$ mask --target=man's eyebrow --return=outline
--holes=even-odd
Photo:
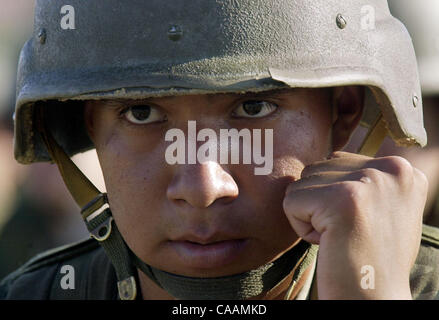
[[[229,96],[234,100],[241,99],[262,99],[270,97],[276,97],[284,95],[292,92],[295,88],[283,88],[279,89],[274,89],[263,91],[239,93],[221,93],[207,94],[208,100],[215,99],[220,95]],[[145,103],[150,102],[158,97],[150,97],[138,100],[134,99],[112,99],[104,100],[107,107],[119,107],[122,105],[128,105],[141,102]],[[181,97],[179,96],[165,96],[164,99],[171,99]]]
[[[241,98],[255,98],[257,99],[261,98],[274,97],[290,93],[295,89],[292,88],[286,88],[282,89],[274,89],[265,91],[253,92],[248,92],[241,94],[237,94],[234,96]]]

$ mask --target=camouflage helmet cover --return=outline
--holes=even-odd
[[[68,3],[75,9],[75,29],[64,30],[60,24],[64,0],[36,0],[34,36],[25,44],[20,57],[17,86],[15,153],[16,159],[23,163],[49,160],[48,155],[34,122],[34,105],[42,104],[50,105],[49,123],[54,136],[69,155],[92,148],[92,144],[85,131],[78,102],[90,99],[116,98],[129,99],[182,94],[258,91],[286,87],[325,87],[349,85],[363,85],[369,88],[381,110],[392,138],[401,145],[426,144],[426,135],[423,125],[421,95],[415,56],[410,36],[403,25],[391,16],[386,0],[315,0],[196,0],[190,1],[132,0],[128,3],[114,0],[97,0],[91,1],[73,0]],[[372,9],[374,28],[364,28],[365,8]]]

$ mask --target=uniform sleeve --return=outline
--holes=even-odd
[[[55,277],[58,266],[57,264],[49,266],[31,272],[19,274],[14,273],[5,278],[0,285],[0,299],[5,300],[45,300],[49,298],[50,293],[53,281]]]
[[[118,298],[116,273],[107,256],[100,246],[90,241],[58,249],[52,250],[37,256],[4,279],[0,284],[0,299],[21,300],[110,300]],[[63,270],[65,266],[70,267]]]
[[[410,275],[410,283],[413,299],[426,300],[439,299],[439,229],[434,227],[424,225],[423,230],[422,240],[418,255]]]

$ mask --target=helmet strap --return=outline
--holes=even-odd
[[[130,252],[117,227],[113,220],[106,195],[102,194],[74,163],[54,139],[45,121],[43,113],[43,106],[36,108],[37,128],[46,146],[48,152],[54,163],[56,163],[63,179],[69,191],[77,204],[82,208],[81,213],[88,230],[90,231],[92,237],[96,239],[102,246],[115,269],[118,280],[118,287],[119,295],[122,300],[135,300],[137,293],[137,289],[135,276],[136,272],[135,268],[131,262],[130,256]]]
[[[357,151],[357,153],[368,156],[373,157],[378,151],[387,134],[387,130],[386,123],[383,117],[381,112],[379,112],[376,118],[369,129],[361,145]]]
[[[318,249],[318,245],[312,245],[302,240],[279,258],[256,269],[250,271],[235,275],[211,278],[203,278],[189,277],[173,274],[160,270],[148,265],[139,259],[137,256],[133,255],[133,261],[136,266],[162,288],[178,299],[191,300],[243,300],[256,297],[261,294],[270,290],[280,283],[290,275],[293,274],[291,283],[296,283],[307,269],[315,260],[317,256]]]

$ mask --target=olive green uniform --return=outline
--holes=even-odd
[[[75,244],[48,251],[35,257],[19,269],[4,279],[0,285],[0,299],[26,299],[78,299],[107,300],[118,299],[117,278],[114,269],[105,253],[96,240],[90,239]],[[439,299],[439,228],[424,225],[419,253],[410,275],[410,283],[413,299]],[[74,269],[75,289],[62,289],[61,284],[62,278],[67,275],[60,272],[63,265],[71,265]],[[301,292],[300,295],[306,297],[313,297],[309,292]]]

